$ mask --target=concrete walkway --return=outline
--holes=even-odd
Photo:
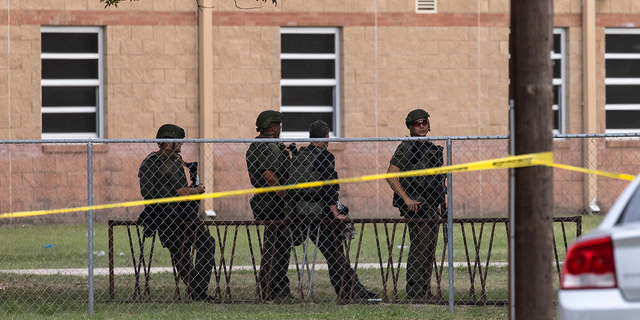
[[[76,276],[88,276],[88,268],[68,268],[66,269],[16,269],[0,270],[0,273],[6,273],[30,275],[53,275]],[[134,267],[119,267],[114,269],[114,275],[129,275],[134,274]],[[152,273],[164,273],[162,272],[172,273],[172,267],[152,267],[150,271]],[[375,269],[379,268],[379,264],[375,263],[365,263],[363,264],[358,264],[358,269]],[[109,271],[108,268],[94,268],[94,276],[108,276]],[[232,271],[245,270],[253,270],[253,266],[233,266]],[[504,267],[508,266],[508,262],[493,262],[488,265],[494,267]],[[315,264],[315,270],[328,270],[327,264]],[[454,262],[454,267],[466,267],[468,263],[464,262]],[[295,272],[296,268],[295,264],[291,264],[288,269]],[[402,263],[400,267],[405,268],[406,264]],[[444,262],[445,269],[449,265]],[[396,268],[398,264],[394,264],[394,268]],[[481,263],[483,267],[487,264]],[[386,263],[382,265],[386,268]],[[227,271],[229,270],[229,266],[227,266]],[[309,268],[311,268],[311,264],[309,264]],[[259,265],[255,268],[259,269]]]

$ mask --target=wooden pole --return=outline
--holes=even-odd
[[[515,154],[522,154],[552,151],[552,106],[553,102],[552,79],[552,69],[550,55],[553,45],[553,0],[511,0],[511,73],[510,93],[514,106],[514,127]],[[515,189],[514,254],[513,282],[515,313],[510,315],[511,319],[523,320],[528,319],[553,319],[552,255],[553,235],[553,172],[551,168],[539,166],[515,169]]]

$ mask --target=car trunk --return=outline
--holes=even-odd
[[[612,235],[616,273],[617,284],[626,300],[631,301],[640,301],[640,223],[631,223],[616,227],[612,231]]]

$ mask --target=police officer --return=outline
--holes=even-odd
[[[380,299],[377,294],[366,290],[349,264],[344,253],[342,234],[343,225],[321,223],[323,220],[344,219],[348,217],[338,211],[339,184],[319,187],[300,189],[291,192],[294,205],[293,225],[295,226],[295,232],[306,238],[306,234],[314,242],[326,259],[329,271],[330,280],[339,299],[342,303],[357,302],[375,302]],[[327,149],[329,141],[314,141],[308,146],[301,148],[293,158],[289,173],[289,184],[337,179],[338,175],[335,169],[335,156]],[[329,138],[330,127],[322,120],[318,120],[309,125],[309,138]]]
[[[208,287],[214,265],[215,242],[205,225],[179,225],[182,221],[199,221],[198,202],[191,201],[146,205],[139,219],[144,228],[144,236],[151,237],[157,230],[162,245],[170,251],[172,263],[183,281],[188,286],[188,290],[192,300],[198,301],[213,302],[213,298],[207,294]],[[180,155],[182,142],[163,142],[158,144],[160,149],[149,154],[140,165],[138,174],[141,193],[145,200],[199,194],[206,192],[201,184],[189,186],[187,180],[184,167],[185,163]],[[182,139],[186,136],[184,130],[177,125],[165,124],[158,129],[156,139]],[[192,263],[191,249],[195,245],[196,253],[195,267]]]
[[[409,218],[420,218],[425,220],[408,223],[410,235],[410,247],[407,261],[406,280],[406,290],[407,298],[427,300],[433,297],[430,285],[438,235],[438,226],[437,219],[440,213],[444,211],[445,201],[444,175],[429,175],[423,176],[400,178],[392,178],[386,179],[394,192],[393,205],[398,208],[402,217]],[[443,148],[425,140],[408,140],[402,142],[397,148],[390,162],[387,173],[416,170],[443,166]],[[429,114],[425,110],[417,109],[410,112],[405,119],[405,123],[410,132],[411,137],[425,137],[430,130]]]
[[[292,247],[290,228],[284,224],[267,224],[264,231],[264,237],[260,267],[260,284],[262,298],[267,301],[281,300],[290,296],[290,282],[287,275],[290,257],[290,251]],[[246,153],[246,161],[251,184],[256,188],[282,185],[286,184],[287,167],[290,160],[290,152],[282,142],[253,142]],[[256,194],[250,199],[250,204],[255,220],[260,221],[280,221],[286,218],[285,210],[287,204],[285,191]],[[281,113],[273,110],[267,110],[260,113],[256,121],[256,131],[260,133],[255,139],[280,138],[282,119]]]

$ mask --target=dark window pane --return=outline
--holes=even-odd
[[[557,79],[561,79],[562,77],[562,65],[561,60],[557,59],[559,60],[552,60],[553,72],[553,78]]]
[[[335,78],[335,60],[281,60],[281,75],[282,79],[331,79]]]
[[[606,129],[640,129],[640,111],[630,110],[606,110]]]
[[[334,100],[334,87],[318,87],[296,86],[282,86],[282,106],[333,106]]]
[[[606,62],[606,78],[640,78],[640,60],[632,59],[607,59]]]
[[[42,33],[41,53],[98,53],[98,33]]]
[[[283,131],[301,131],[308,132],[310,124],[317,120],[322,120],[327,123],[332,131],[334,131],[333,117],[333,113],[293,113],[285,112],[283,115],[283,121],[282,125]]]
[[[553,95],[554,93],[553,99],[553,103],[556,105],[561,105],[559,104],[560,100],[560,86],[556,85],[554,86],[553,87]]]
[[[98,59],[78,60],[55,59],[42,59],[42,79],[98,79]]]
[[[97,106],[97,87],[42,87],[42,107],[53,107],[92,106]]]
[[[281,34],[281,53],[335,53],[335,34]]]
[[[606,85],[606,104],[640,104],[640,85]]]
[[[606,53],[640,53],[640,34],[606,34]]]
[[[606,129],[640,129],[640,111],[630,110],[607,110],[606,113]]]
[[[554,34],[554,49],[553,49],[555,53],[562,53],[561,50],[562,46],[561,45],[561,34]]]
[[[42,127],[43,133],[68,133],[91,132],[96,132],[97,124],[96,113],[63,113],[59,114],[53,113],[42,113]]]
[[[559,130],[559,111],[557,110],[553,110],[553,120],[554,122],[553,129],[558,130]]]

